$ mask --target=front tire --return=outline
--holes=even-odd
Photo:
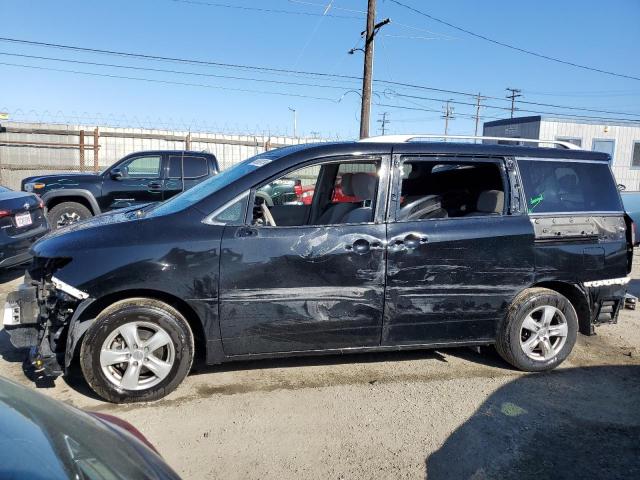
[[[533,372],[551,370],[563,362],[571,352],[576,341],[578,328],[578,319],[574,307],[567,298],[555,291],[544,288],[530,288],[518,295],[511,305],[504,320],[498,327],[496,349],[503,359],[520,370]]]
[[[188,374],[194,357],[194,341],[192,332],[186,320],[177,310],[163,302],[147,298],[132,298],[117,302],[100,313],[84,337],[80,353],[80,361],[83,374],[88,384],[98,395],[111,402],[119,403],[153,401],[165,396],[174,390]]]
[[[91,211],[85,206],[76,202],[63,202],[50,209],[47,214],[47,218],[52,229],[56,229],[82,221],[93,216]]]

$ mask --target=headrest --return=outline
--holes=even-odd
[[[374,198],[377,180],[377,177],[368,173],[360,172],[352,173],[352,178],[351,180],[353,192],[356,197],[361,200],[371,200]]]
[[[577,186],[577,177],[574,175],[569,174],[562,177],[558,180],[560,187],[566,190],[572,190],[576,188]]]
[[[352,183],[352,173],[344,173],[341,177],[341,189],[343,194],[347,196],[354,196],[353,188]]]
[[[481,192],[478,198],[477,205],[477,211],[485,213],[502,213],[504,205],[504,192],[497,190],[489,190]]]

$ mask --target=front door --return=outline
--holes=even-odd
[[[107,173],[103,185],[103,196],[105,204],[105,209],[114,209],[152,202],[161,201],[163,197],[162,160],[162,155],[155,154],[132,157],[116,166],[122,176],[115,177]]]
[[[388,228],[388,272],[382,344],[386,345],[409,344],[445,344],[494,340],[497,323],[516,294],[533,282],[533,228],[527,216],[516,212],[510,206],[508,191],[508,174],[501,159],[459,159],[412,156],[398,158],[394,196],[399,202],[392,207],[392,219]]]
[[[220,274],[220,305],[221,333],[225,355],[236,355],[365,347],[380,345],[384,294],[386,228],[377,205],[383,205],[383,192],[378,187],[381,159],[367,161],[318,164],[284,175],[281,180],[295,178],[314,197],[311,208],[301,200],[269,211],[268,188],[253,191],[253,214],[245,226],[226,226],[222,240]],[[338,170],[348,163],[359,176],[359,196],[353,204],[336,206],[331,200]]]

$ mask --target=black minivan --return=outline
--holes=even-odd
[[[31,329],[14,338],[32,348],[32,363],[47,375],[60,375],[78,357],[87,383],[100,395],[113,403],[159,399],[176,388],[188,373],[195,355],[211,363],[272,357],[493,344],[505,360],[521,370],[540,371],[555,368],[571,353],[578,331],[589,336],[597,324],[615,322],[624,299],[632,261],[633,227],[624,213],[606,153],[537,146],[435,142],[425,138],[392,136],[357,142],[292,146],[256,155],[164,203],[107,214],[55,231],[36,244],[26,283],[9,297],[4,319],[8,329]],[[276,204],[268,201],[268,185],[295,179],[313,200]]]

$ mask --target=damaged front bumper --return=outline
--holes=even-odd
[[[4,308],[3,325],[10,337],[12,345],[16,348],[29,350],[28,361],[36,370],[46,376],[58,376],[64,373],[68,331],[73,316],[82,302],[88,299],[89,295],[53,276],[39,281],[31,279],[27,273],[24,283],[15,291],[8,294]]]

